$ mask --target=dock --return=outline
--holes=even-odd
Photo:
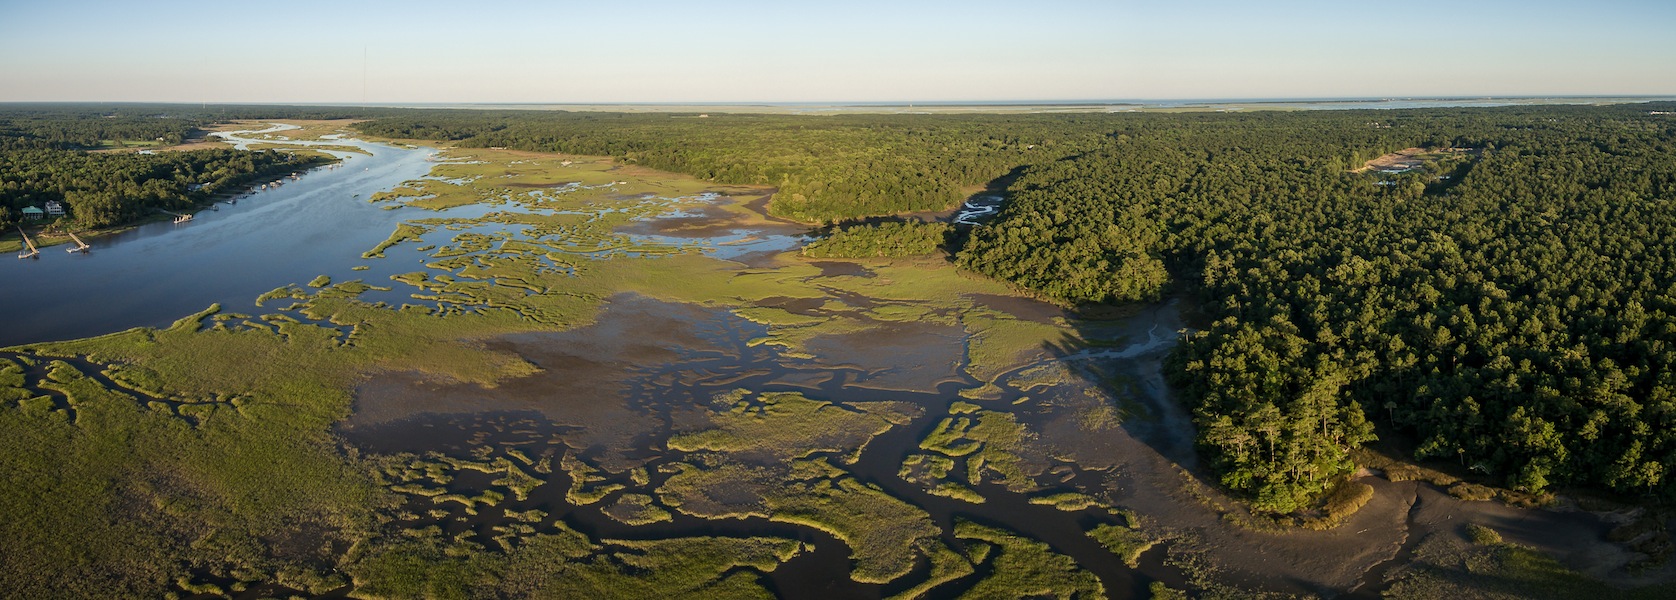
[[[80,239],[72,232],[67,232],[77,246],[69,249],[68,247],[67,252],[72,253],[86,253],[90,250],[90,246]]]
[[[173,222],[177,224],[192,221],[194,217],[190,214],[177,213],[170,211],[159,209],[154,209],[160,213],[170,215],[174,217]]]
[[[24,259],[37,258],[39,254],[39,250],[33,244],[24,231],[19,226],[18,230],[27,248],[27,252],[21,252],[18,256],[19,259]]]

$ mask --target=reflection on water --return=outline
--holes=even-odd
[[[184,223],[152,222],[118,234],[90,241],[91,253],[43,252],[40,260],[0,262],[0,310],[6,325],[0,329],[0,346],[98,335],[138,326],[162,326],[218,302],[228,310],[249,312],[257,295],[288,283],[302,283],[324,273],[337,280],[387,281],[389,275],[417,269],[413,256],[394,254],[384,261],[362,261],[359,255],[387,237],[405,211],[388,211],[365,200],[372,194],[426,174],[433,165],[425,160],[429,149],[410,149],[340,138],[329,145],[355,147],[370,154],[331,152],[344,161],[341,168],[320,168],[282,185],[249,193]],[[461,207],[441,215],[472,217],[486,211],[487,207]],[[262,141],[226,136],[240,145]],[[358,264],[368,264],[368,271],[351,270]]]
[[[984,195],[972,198],[962,205],[954,218],[954,222],[958,224],[971,225],[979,225],[979,220],[987,217],[997,212],[1004,198],[997,195]]]
[[[277,124],[262,130],[215,133],[240,149],[259,143],[317,147],[344,162],[266,184],[196,215],[190,223],[148,223],[129,231],[94,240],[90,255],[45,252],[39,261],[8,261],[0,265],[0,307],[9,323],[0,333],[0,346],[93,336],[140,326],[162,327],[217,302],[230,312],[257,312],[254,298],[277,287],[307,282],[322,274],[337,282],[357,280],[385,286],[392,275],[420,270],[433,260],[413,244],[399,244],[385,251],[385,259],[361,259],[362,253],[383,241],[400,221],[421,218],[479,219],[508,209],[537,214],[601,215],[618,212],[653,213],[635,221],[645,229],[618,233],[632,244],[627,248],[608,240],[585,240],[595,245],[571,248],[549,246],[552,251],[596,259],[640,256],[647,247],[686,248],[718,258],[741,261],[795,249],[806,240],[803,228],[711,219],[722,196],[712,193],[673,199],[646,195],[588,204],[581,211],[542,206],[560,195],[616,185],[585,186],[572,184],[531,191],[503,202],[468,205],[417,215],[394,204],[369,202],[374,194],[414,180],[433,178],[428,172],[438,163],[435,149],[385,145],[338,137],[322,141],[281,140],[276,133],[298,129],[295,125]],[[447,234],[476,233],[503,241],[555,242],[551,237],[530,235],[522,225],[480,221],[471,225],[449,226]],[[416,301],[400,283],[391,291],[369,291],[362,299],[398,306],[415,302],[435,307],[436,301]],[[663,229],[690,220],[710,223],[695,229]],[[547,267],[570,270],[542,256]],[[499,248],[462,254],[496,254]]]

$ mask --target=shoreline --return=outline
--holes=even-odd
[[[227,200],[248,195],[273,173],[254,173],[244,182],[240,183],[241,189],[221,191],[193,203],[190,207],[179,212],[194,215]],[[142,226],[166,220],[167,215],[157,213],[155,207],[152,213],[138,219],[109,227],[81,230],[71,229],[58,231],[73,231],[85,241],[100,239],[132,230]],[[19,225],[38,249],[44,249],[70,243],[71,239],[67,233],[46,231],[66,221],[67,216],[44,224],[31,227]],[[0,232],[0,252],[19,252],[25,247],[20,236],[13,236],[8,232]],[[325,160],[315,157],[305,157],[300,171],[294,167],[290,171],[301,173],[326,165],[342,161],[335,159]]]

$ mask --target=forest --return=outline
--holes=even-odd
[[[1199,323],[1170,364],[1171,375],[1196,417],[1201,448],[1227,486],[1274,514],[1300,510],[1353,467],[1349,453],[1374,438],[1376,423],[1413,440],[1414,458],[1448,460],[1510,488],[1538,493],[1566,485],[1670,498],[1676,483],[1663,472],[1676,455],[1676,218],[1676,122],[1666,105],[1626,105],[1226,114],[713,116],[430,111],[361,124],[368,134],[605,156],[725,182],[779,185],[772,213],[816,224],[948,208],[980,186],[1023,166],[1000,213],[953,248],[961,265],[1069,305],[1126,303],[1180,295],[1196,299]],[[1453,156],[1401,173],[1358,170],[1368,160],[1412,146]]]
[[[76,229],[119,226],[149,216],[154,209],[184,209],[222,192],[236,190],[252,181],[315,164],[319,160],[276,152],[247,152],[228,149],[210,149],[149,154],[88,152],[114,144],[175,145],[200,132],[199,127],[221,120],[335,113],[313,109],[237,107],[230,112],[206,107],[127,105],[13,105],[0,109],[0,226],[9,229],[21,220],[23,207],[42,207],[48,201],[61,201]]]
[[[381,119],[357,125],[363,132],[386,137],[454,141],[465,147],[500,147],[614,157],[643,166],[684,173],[724,183],[777,186],[778,191],[771,209],[777,215],[811,223],[836,223],[862,216],[942,210],[965,198],[971,191],[1020,165],[1057,159],[1097,145],[1106,132],[1095,115],[1058,116],[1049,118],[1000,116],[849,115],[826,117],[742,114],[691,115],[439,110]]]
[[[933,254],[946,245],[953,230],[953,225],[938,222],[898,221],[837,228],[820,238],[805,245],[802,251],[804,256],[819,258],[855,258],[911,256]]]
[[[106,226],[187,201],[185,183],[209,183],[212,192],[285,162],[273,153],[198,151],[146,155],[85,152],[103,139],[180,139],[204,123],[232,118],[361,116],[365,133],[396,138],[596,155],[722,182],[778,186],[770,212],[816,225],[946,209],[1011,172],[1006,204],[990,222],[957,234],[905,226],[852,227],[810,247],[813,257],[918,253],[929,240],[948,239],[957,264],[1069,306],[1146,302],[1170,296],[1193,298],[1197,323],[1168,368],[1199,427],[1199,444],[1226,485],[1272,513],[1299,511],[1352,468],[1351,451],[1375,438],[1376,425],[1410,440],[1414,458],[1449,461],[1507,487],[1537,493],[1570,486],[1668,498],[1676,494],[1676,479],[1663,472],[1676,462],[1676,249],[1676,121],[1666,104],[1369,111],[1003,115],[711,115],[247,107],[225,108],[80,107],[0,110],[0,208],[3,221],[24,205],[62,198],[81,227]],[[1447,157],[1404,172],[1362,171],[1365,161],[1412,146]]]

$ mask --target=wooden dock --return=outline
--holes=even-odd
[[[34,245],[25,232],[19,226],[18,230],[28,250],[19,254],[17,258],[22,259],[38,258],[39,250]]]
[[[72,253],[86,253],[90,250],[90,246],[80,239],[72,232],[67,232],[77,246],[69,249],[68,247],[67,252]]]
[[[174,218],[173,222],[177,224],[191,221],[194,217],[190,214],[177,213],[161,209],[155,209],[157,212],[173,216]]]

